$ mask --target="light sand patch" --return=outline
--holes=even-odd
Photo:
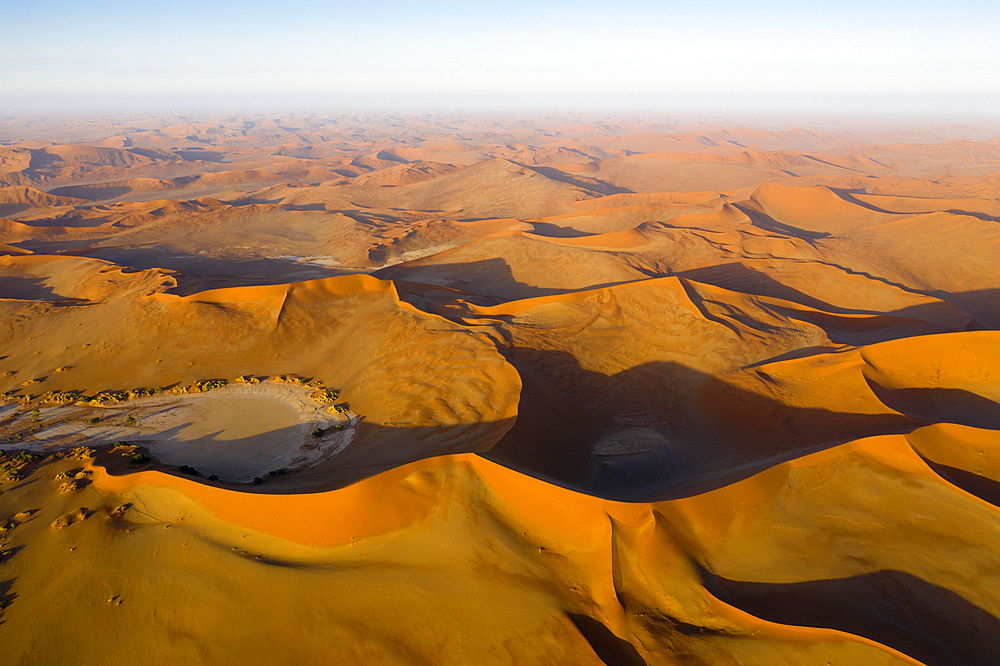
[[[630,428],[605,437],[594,444],[592,451],[595,456],[608,456],[631,455],[668,450],[672,447],[670,441],[660,433],[650,428]]]
[[[343,450],[351,442],[356,416],[350,413],[333,414],[311,398],[312,387],[265,381],[258,384],[233,384],[209,392],[179,395],[164,393],[103,408],[85,407],[47,407],[40,410],[41,431],[26,436],[9,447],[35,450],[60,449],[83,442],[94,445],[125,441],[146,446],[154,457],[167,464],[193,467],[206,477],[214,475],[223,481],[248,482],[279,469],[292,469],[316,463]],[[15,425],[33,416],[26,412],[15,421]],[[323,432],[318,438],[312,434],[317,428]],[[95,417],[101,419],[96,423],[88,422]]]
[[[189,465],[206,475],[218,475],[220,479],[234,481],[249,480],[291,463],[311,428],[300,420],[298,413],[287,405],[265,397],[203,394],[189,396],[183,401],[143,420],[144,429],[151,428],[157,431],[148,444],[151,454],[163,462],[174,465]]]

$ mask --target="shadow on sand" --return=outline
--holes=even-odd
[[[790,625],[830,628],[867,638],[895,649],[930,666],[987,666],[1000,663],[1000,620],[953,592],[901,571],[885,570],[852,577],[780,584],[729,580],[702,569],[701,573],[705,587],[721,600],[768,621]]]

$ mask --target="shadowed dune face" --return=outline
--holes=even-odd
[[[557,114],[525,119],[437,114],[152,118],[76,123],[8,118],[0,122],[0,635],[4,663],[135,664],[156,656],[164,663],[611,664],[991,664],[1000,660],[1000,269],[1000,147],[984,128],[974,142],[945,140],[971,130],[787,130]]]
[[[706,586],[720,598],[758,616],[778,623],[832,628],[866,637],[885,645],[891,646],[925,664],[994,664],[1000,654],[999,626],[997,618],[949,591],[902,572],[882,571],[851,578],[784,584],[756,583],[726,580],[706,572]]]

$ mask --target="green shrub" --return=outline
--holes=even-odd
[[[79,460],[81,460],[93,458],[96,451],[92,448],[87,446],[79,446],[70,450],[69,454]]]
[[[206,380],[195,382],[192,386],[192,392],[205,392],[224,387],[228,384],[228,381],[224,379],[217,379],[213,380]]]
[[[339,396],[339,391],[328,389],[321,389],[316,391],[312,394],[312,398],[317,402],[322,403],[333,403]]]

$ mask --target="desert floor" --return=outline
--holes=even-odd
[[[518,117],[424,114],[0,119],[0,664],[803,664],[998,664],[1000,651],[1000,142],[988,128],[786,127],[553,114]]]

